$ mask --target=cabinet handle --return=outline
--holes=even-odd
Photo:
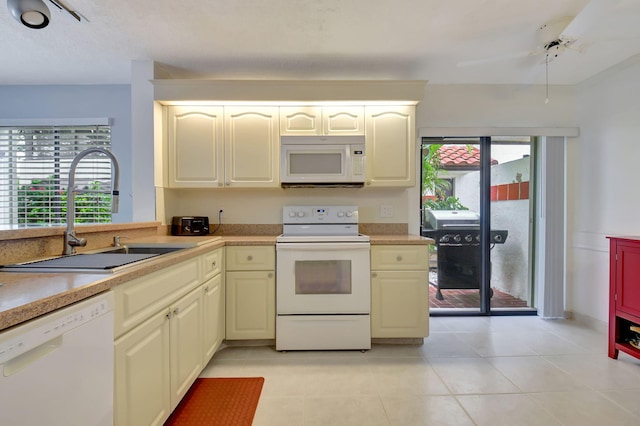
[[[206,293],[207,292],[208,294],[209,290],[209,287],[205,287],[204,289]]]
[[[170,320],[172,315],[171,311],[170,311],[168,312],[167,312],[165,316],[167,320]]]
[[[397,260],[398,262],[402,261],[402,256],[397,256]]]
[[[268,273],[268,278],[273,278],[274,274],[272,273]]]
[[[218,182],[218,186],[221,187],[223,186],[223,182]]]
[[[247,255],[247,260],[250,261],[254,260],[253,259],[253,258],[250,254],[248,257]]]
[[[173,310],[173,314],[176,315],[180,314],[179,313],[179,308],[177,307]]]
[[[372,272],[372,274],[371,274],[373,278],[376,278],[377,276],[377,272]]]
[[[230,181],[226,181],[225,184],[226,186],[230,186]]]
[[[215,268],[217,264],[218,263],[214,260],[211,264],[212,267]]]

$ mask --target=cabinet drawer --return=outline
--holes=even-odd
[[[201,281],[200,265],[201,257],[196,257],[125,283],[114,288],[115,306],[114,310],[115,316],[115,337],[117,338],[158,311],[164,308],[199,285]]]
[[[371,270],[424,270],[428,269],[429,254],[428,249],[429,245],[383,245],[377,246],[375,245],[371,247]]]
[[[226,248],[226,271],[271,270],[275,269],[275,248],[272,246],[230,246]]]
[[[203,281],[205,281],[217,275],[222,271],[223,261],[223,255],[224,251],[223,248],[219,248],[211,252],[207,253],[201,256],[203,268],[203,272],[204,276]]]

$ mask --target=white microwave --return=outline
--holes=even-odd
[[[280,174],[282,187],[363,187],[365,178],[365,136],[281,136],[281,167]]]

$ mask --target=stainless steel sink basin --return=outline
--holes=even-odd
[[[0,271],[9,272],[58,273],[68,272],[79,273],[112,273],[119,272],[125,268],[130,267],[160,256],[184,249],[186,247],[173,247],[155,246],[135,247],[119,246],[88,252],[36,261],[4,266],[0,267]]]

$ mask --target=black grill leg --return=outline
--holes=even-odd
[[[444,298],[439,288],[438,288],[436,292],[436,299],[439,300],[444,300]]]

